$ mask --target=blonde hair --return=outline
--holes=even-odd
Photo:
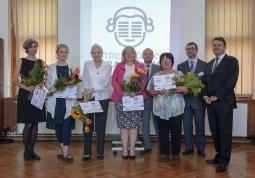
[[[121,58],[121,62],[125,62],[126,58],[125,60],[125,56],[124,56],[127,51],[131,50],[134,54],[134,60],[136,63],[137,59],[137,54],[134,48],[130,46],[125,47],[122,51]]]
[[[56,47],[56,55],[58,53],[60,49],[64,48],[68,49],[67,50],[69,54],[69,47],[65,44],[58,44]]]
[[[98,44],[93,44],[91,48],[91,52],[92,54],[92,50],[96,48],[100,49],[100,50],[103,55],[103,50],[101,46]]]

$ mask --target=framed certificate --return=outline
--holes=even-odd
[[[123,96],[122,99],[123,107],[123,111],[129,111],[144,110],[144,102],[143,95],[136,95],[138,96],[131,97],[127,96]]]
[[[36,87],[34,91],[33,96],[31,102],[31,104],[41,110],[42,110],[42,109],[44,105],[45,100],[47,95],[47,91],[42,89],[38,87]]]
[[[176,74],[169,74],[167,75],[159,75],[153,76],[154,86],[154,90],[166,90],[175,89],[176,87],[174,79],[175,75]]]
[[[99,102],[100,101],[88,101],[90,102],[79,103],[83,111],[83,113],[87,114],[88,113],[98,113],[103,112],[103,110]]]

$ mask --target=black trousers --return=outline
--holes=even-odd
[[[179,155],[180,151],[181,143],[181,137],[182,125],[182,121],[183,115],[177,115],[179,116],[169,118],[169,120],[165,120],[161,119],[157,116],[156,117],[159,133],[159,134],[160,154],[169,155],[170,155],[170,147],[169,134],[171,134],[171,152],[173,156],[175,156]]]
[[[233,108],[214,108],[209,106],[207,109],[209,123],[210,129],[213,139],[215,146],[216,154],[214,158],[218,160],[219,164],[228,165],[230,160],[232,145],[232,137],[233,117]]]
[[[97,137],[97,156],[103,156],[104,154],[104,146],[105,138],[106,124],[108,111],[109,103],[109,99],[106,100],[103,100],[99,101],[103,111],[102,113],[96,113],[95,116],[95,120],[92,118],[94,118],[94,114],[89,115],[92,119],[92,127],[94,130],[94,125]],[[92,132],[88,133],[83,132],[84,134],[84,155],[91,155],[92,145],[93,129]]]

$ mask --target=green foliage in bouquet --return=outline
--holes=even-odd
[[[44,68],[42,62],[40,62],[37,60],[34,65],[31,71],[30,71],[28,76],[25,76],[21,75],[21,83],[22,83],[28,86],[35,86],[40,84],[44,81],[45,77],[45,73]]]
[[[131,76],[128,80],[124,80],[120,85],[121,88],[125,93],[138,92],[141,90],[141,82],[139,76],[137,74],[133,73],[132,75],[131,73]]]
[[[201,81],[202,80],[200,80],[198,75],[192,72],[189,72],[184,75],[180,77],[176,78],[175,77],[176,86],[183,86],[189,89],[191,95],[192,94],[193,96],[197,96],[202,90],[205,86]]]

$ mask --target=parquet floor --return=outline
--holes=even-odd
[[[73,141],[71,145],[71,153],[75,159],[73,163],[66,163],[55,158],[58,151],[58,146],[56,141],[38,141],[37,146],[37,152],[41,155],[42,159],[41,161],[24,161],[23,156],[23,145],[21,141],[16,141],[16,143],[5,145],[0,145],[0,178],[83,178],[123,178],[127,177],[132,178],[162,178],[169,177],[174,178],[178,177],[185,178],[209,178],[213,177],[228,178],[255,178],[255,145],[243,143],[233,145],[232,159],[227,172],[223,173],[215,173],[215,166],[206,164],[203,158],[198,157],[196,154],[189,156],[181,156],[181,160],[178,164],[172,161],[168,163],[160,163],[157,161],[158,155],[156,147],[156,143],[154,143],[153,151],[142,155],[138,154],[137,159],[133,161],[131,160],[126,161],[121,159],[121,154],[114,156],[111,151],[111,142],[106,143],[105,160],[97,160],[94,154],[91,160],[84,162],[81,159],[83,151],[83,145],[82,141]],[[207,155],[205,159],[210,158],[214,155],[212,143],[208,143],[206,151]],[[95,143],[92,151],[95,153]]]

